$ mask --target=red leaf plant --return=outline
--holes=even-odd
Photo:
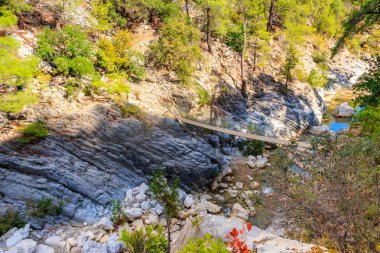
[[[248,247],[245,240],[242,239],[248,234],[248,232],[252,229],[252,225],[249,223],[243,225],[242,229],[238,230],[235,228],[232,229],[229,234],[225,238],[232,248],[232,253],[251,253],[251,251]]]

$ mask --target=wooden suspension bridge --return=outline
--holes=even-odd
[[[306,142],[300,142],[270,137],[247,133],[242,132],[214,126],[198,122],[188,119],[177,116],[176,115],[177,120],[181,122],[202,128],[220,132],[225,133],[231,135],[237,136],[252,140],[257,140],[262,141],[266,143],[269,143],[279,145],[289,145],[293,144],[303,148],[311,148],[311,144]]]

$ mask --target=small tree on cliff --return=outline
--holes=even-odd
[[[283,64],[282,69],[282,73],[284,76],[286,80],[285,85],[285,91],[289,90],[288,89],[288,83],[293,81],[294,79],[293,71],[295,68],[298,62],[297,56],[296,54],[296,50],[293,45],[290,45],[287,50],[286,53],[285,63]]]
[[[169,183],[163,172],[158,169],[156,169],[153,174],[153,177],[150,183],[150,190],[153,194],[154,198],[163,206],[166,220],[167,224],[168,238],[168,253],[170,253],[170,245],[171,237],[170,226],[170,222],[171,218],[175,217],[178,215],[180,207],[179,194],[179,186],[180,182],[177,178],[173,182]]]

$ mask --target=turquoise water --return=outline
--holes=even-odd
[[[325,124],[328,125],[330,130],[334,132],[338,132],[345,129],[348,129],[353,120],[353,118],[343,118],[333,117],[332,120],[326,122]],[[355,108],[355,115],[364,108],[362,107],[359,107]]]

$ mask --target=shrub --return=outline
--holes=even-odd
[[[0,111],[3,111],[9,113],[16,113],[22,111],[25,105],[26,106],[36,104],[39,98],[37,94],[35,94],[28,92],[24,92],[20,91],[15,93],[3,95],[4,96],[0,96]]]
[[[46,29],[38,36],[37,49],[37,54],[44,60],[52,64],[56,69],[56,73],[68,74],[72,74],[75,76],[80,77],[84,75],[94,73],[94,68],[91,60],[94,53],[91,44],[86,35],[78,25],[70,26],[66,25],[61,31]]]
[[[25,222],[18,211],[13,211],[15,210],[7,209],[3,215],[0,215],[0,236],[1,236],[14,227],[19,228],[23,227],[26,223]]]
[[[122,200],[117,199],[112,201],[112,221],[115,225],[119,225],[122,224],[127,221],[127,217],[123,209],[123,207],[121,201]]]
[[[189,240],[187,245],[185,245],[182,249],[177,252],[180,253],[196,253],[200,252],[205,253],[215,253],[213,252],[222,253],[229,253],[229,250],[227,250],[222,240],[213,238],[210,234],[207,233],[204,237],[200,237],[194,238]]]
[[[130,92],[130,87],[126,82],[126,81],[124,77],[119,75],[109,75],[108,78],[107,77],[105,81],[98,79],[93,80],[91,86],[97,89],[102,89],[106,91],[107,93],[112,95],[115,94],[121,95],[123,94],[128,95]]]
[[[243,45],[243,26],[241,25],[236,25],[227,33],[225,41],[226,44],[235,51],[239,53],[243,52],[242,51]]]
[[[29,57],[21,60],[18,56],[18,48],[20,47],[20,43],[14,38],[10,36],[6,36],[2,37],[0,35],[0,82],[4,84],[13,85],[24,85],[28,83],[34,75],[38,65],[38,59],[34,57]]]
[[[255,140],[246,140],[240,147],[240,151],[242,151],[243,156],[245,156],[254,155],[252,156],[262,155],[265,149],[265,144],[263,141]]]
[[[132,42],[132,35],[126,30],[119,30],[111,39],[101,38],[98,45],[97,57],[99,65],[105,69],[110,73],[123,71],[132,76],[139,79],[143,79],[145,76],[144,62],[144,58],[142,54],[132,49],[131,40]]]
[[[325,52],[314,52],[312,55],[313,61],[317,64],[322,64],[326,63],[327,59],[327,56]]]
[[[328,80],[326,76],[320,73],[319,72],[318,70],[314,69],[312,69],[308,76],[307,81],[312,87],[317,88],[321,88],[325,86],[328,82]]]
[[[74,96],[75,93],[79,90],[80,84],[77,82],[73,81],[69,81],[65,84],[66,92],[66,98],[70,98]]]
[[[135,105],[127,104],[128,105],[121,104],[120,107],[122,115],[122,117],[128,117],[133,116],[139,119],[142,119],[146,117],[146,115],[144,111],[142,109]]]
[[[36,123],[33,123],[27,126],[22,128],[21,131],[22,135],[23,135],[20,139],[21,142],[25,143],[29,143],[36,140],[46,137],[48,134],[48,129],[47,124],[41,121],[37,121]]]
[[[0,10],[0,27],[9,27],[17,24],[17,16],[13,14],[10,10]]]
[[[175,19],[165,23],[159,32],[160,37],[158,41],[154,43],[150,46],[150,57],[153,61],[156,67],[164,67],[175,72],[176,72],[178,78],[181,82],[188,83],[191,79],[191,74],[194,72],[196,64],[201,60],[201,51],[199,47],[200,39],[200,33],[196,28],[188,24],[182,19]]]
[[[198,96],[199,102],[200,105],[202,106],[206,105],[210,105],[211,101],[211,97],[209,93],[205,90],[199,87],[197,87],[196,91]]]
[[[379,138],[380,134],[380,106],[375,107],[371,106],[367,106],[365,109],[360,111],[354,118],[354,124],[360,126],[360,127],[362,134],[367,135],[375,139]]]
[[[36,201],[30,200],[27,201],[26,206],[27,212],[30,216],[35,217],[42,218],[48,216],[56,216],[61,214],[64,205],[63,201],[54,202],[52,198],[44,197]]]
[[[165,241],[164,231],[161,225],[155,227],[151,226],[147,226],[145,230],[141,229],[130,232],[125,229],[122,231],[122,235],[120,239],[125,245],[128,252],[133,253],[165,253],[168,244],[166,240]]]
[[[229,235],[226,236],[226,240],[229,241],[230,247],[232,247],[233,251],[232,252],[244,253],[248,253],[252,252],[249,250],[245,240],[242,239],[249,233],[249,232],[252,228],[252,225],[249,223],[243,225],[242,229],[238,230],[234,228],[230,231]]]
[[[69,65],[70,67],[70,71],[73,75],[77,77],[81,77],[85,75],[88,75],[94,73],[95,70],[93,65],[91,61],[86,58],[81,56],[77,56],[71,60]]]

